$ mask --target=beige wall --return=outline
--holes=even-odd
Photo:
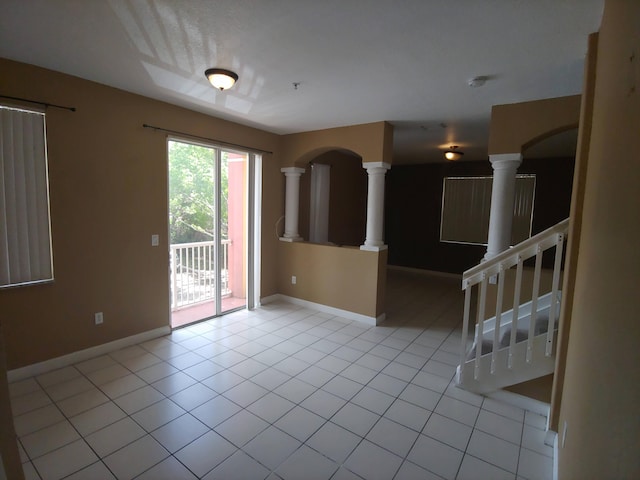
[[[50,108],[47,114],[52,231],[55,277],[53,284],[0,291],[0,309],[2,313],[9,370],[163,326],[169,324],[167,184],[166,135],[142,128],[143,123],[276,152],[264,157],[263,208],[262,295],[275,294],[277,241],[271,233],[283,208],[283,183],[278,156],[280,137],[73,77],[6,60],[0,60],[0,90],[2,94],[77,107],[76,113]],[[93,326],[93,313],[104,311],[104,325]],[[160,234],[160,248],[151,247],[151,234]]]
[[[392,163],[393,127],[384,121],[374,123],[343,127],[293,134],[284,136],[283,143],[282,167],[299,166],[304,166],[313,158],[327,151],[339,149],[349,150],[360,156],[363,162],[381,162]]]
[[[640,479],[640,333],[638,284],[640,268],[640,153],[640,1],[607,0],[598,41],[597,67],[591,139],[573,309],[560,418],[559,479]],[[562,446],[566,426],[566,442]]]
[[[278,276],[278,293],[375,318],[383,313],[386,270],[387,251],[376,252],[362,251],[357,248],[329,246],[302,242],[281,242],[279,250],[280,258],[280,266]],[[296,285],[291,284],[291,276],[296,276]]]
[[[578,126],[580,111],[580,95],[512,104],[492,106],[488,152],[490,155],[508,153],[519,153],[531,145],[549,136]]]

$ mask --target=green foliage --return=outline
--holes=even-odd
[[[169,210],[170,242],[174,244],[193,242],[210,241],[214,239],[215,197],[215,149],[208,147],[173,141],[168,143],[169,155]],[[227,164],[226,154],[222,151],[221,180],[221,238],[227,238],[227,209],[228,187]]]

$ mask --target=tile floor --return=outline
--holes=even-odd
[[[270,303],[253,312],[243,311],[177,330],[173,334],[9,385],[26,479],[245,479],[372,479],[551,479],[553,451],[543,443],[545,418],[456,388],[452,383],[460,339],[457,329],[461,316],[462,298],[458,281],[390,271],[388,286],[388,321],[376,328],[286,303]]]

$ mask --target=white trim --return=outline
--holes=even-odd
[[[278,300],[283,301],[308,308],[317,310],[321,312],[328,313],[348,319],[357,321],[375,326],[381,324],[386,318],[386,314],[384,313],[377,317],[368,316],[361,314],[321,304],[281,294],[275,294],[261,299],[261,304],[268,304]]]
[[[499,390],[485,394],[486,397],[521,408],[528,411],[544,416],[548,419],[550,410],[550,404],[522,395],[512,392],[504,390]]]
[[[553,476],[553,480],[558,480],[559,476],[558,470],[559,466],[559,442],[557,433],[553,432],[555,434],[553,440]]]
[[[367,245],[361,245],[359,250],[377,252],[389,249],[388,248],[388,245],[373,246]]]
[[[387,265],[387,270],[393,270],[402,272],[413,273],[422,275],[427,276],[435,276],[458,280],[461,281],[462,279],[462,274],[458,274],[446,272],[442,272],[423,269],[410,267],[391,265]]]
[[[13,382],[41,374],[115,351],[123,348],[150,340],[159,337],[170,334],[172,329],[168,326],[165,326],[96,346],[81,350],[62,356],[16,369],[7,372],[8,382]]]

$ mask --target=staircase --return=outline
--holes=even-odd
[[[564,243],[568,229],[569,220],[567,219],[464,273],[462,283],[465,296],[460,362],[457,368],[456,381],[459,387],[484,395],[502,388],[553,373],[555,366],[555,350],[561,299],[561,293],[559,289]],[[545,251],[553,264],[550,291],[541,295],[542,261]],[[524,262],[535,257],[535,263],[530,293],[523,290],[528,282],[523,281]],[[490,318],[486,317],[489,284],[497,284],[495,303],[497,307]],[[513,290],[513,301],[505,311],[505,284],[512,281],[509,290]],[[472,306],[472,296],[475,300],[475,330],[470,337],[469,329]],[[531,301],[521,302],[525,296]],[[515,276],[510,274],[509,270],[515,270]]]

